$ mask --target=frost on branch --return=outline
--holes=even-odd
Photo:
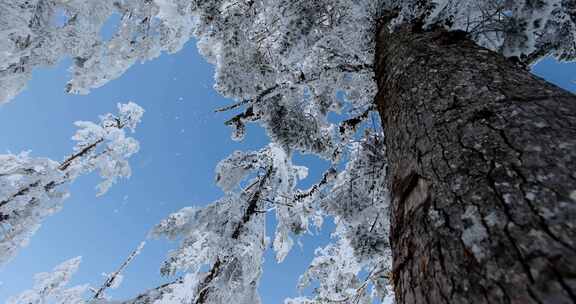
[[[139,255],[145,244],[143,241],[126,259],[116,271],[110,274],[104,274],[106,277],[104,284],[98,289],[89,288],[88,284],[67,288],[66,286],[80,265],[81,257],[77,257],[66,261],[54,268],[52,272],[48,273],[39,273],[34,276],[35,283],[32,289],[24,291],[19,295],[8,299],[8,304],[42,304],[47,303],[70,304],[83,304],[88,303],[95,304],[118,303],[115,301],[109,301],[104,293],[106,289],[113,289],[118,287],[121,283],[123,278],[122,273],[138,254]],[[84,295],[88,289],[95,293],[90,300],[85,300]]]
[[[321,206],[326,213],[335,217],[337,225],[342,227],[342,237],[347,238],[358,260],[364,262],[389,250],[388,238],[389,226],[389,199],[386,187],[386,165],[384,140],[381,134],[368,132],[361,141],[353,145],[349,161],[345,170],[339,174],[334,186],[327,198],[322,201]]]
[[[576,57],[576,6],[573,1],[559,0],[529,1],[468,1],[438,0],[429,8],[428,24],[438,24],[454,29],[464,30],[470,34],[472,38],[481,45],[501,52],[507,56],[515,56],[528,63],[532,63],[549,54],[562,60],[573,61]]]
[[[158,57],[162,51],[177,52],[190,39],[194,22],[186,12],[186,8],[179,4],[172,5],[172,1],[151,1],[129,0],[125,1],[107,0],[93,1],[71,0],[15,0],[0,2],[0,103],[8,101],[18,94],[24,87],[31,77],[32,70],[39,67],[55,65],[65,57],[73,58],[72,77],[66,88],[68,92],[86,94],[91,89],[99,87],[121,75],[136,62],[149,60]],[[105,40],[101,34],[106,23],[114,15],[120,15],[120,21],[111,39]]]
[[[99,289],[94,291],[93,300],[97,300],[106,299],[107,297],[105,293],[106,289],[115,289],[119,287],[123,280],[123,276],[122,273],[134,259],[134,258],[140,254],[142,250],[145,245],[145,242],[141,242],[137,248],[132,252],[120,266],[117,270],[110,274],[104,273],[102,274],[106,277],[105,281]]]
[[[80,155],[86,161],[80,162],[72,156],[63,163],[61,167],[68,171],[72,176],[90,172],[95,170],[99,171],[100,176],[104,179],[98,186],[98,196],[106,193],[119,177],[129,177],[132,173],[127,159],[139,150],[139,143],[133,138],[126,136],[125,128],[130,129],[133,133],[138,122],[139,123],[144,112],[143,109],[134,103],[131,102],[126,104],[118,104],[119,111],[118,115],[108,114],[101,116],[99,125],[92,122],[79,121],[74,123],[79,129],[72,138],[77,142],[74,148],[76,155]]]
[[[307,271],[300,277],[299,288],[303,289],[307,287],[314,281],[319,281],[319,286],[314,291],[314,298],[301,297],[288,299],[285,300],[285,304],[357,303],[362,303],[367,304],[374,303],[376,299],[383,301],[383,299],[390,301],[391,287],[387,282],[388,278],[388,268],[391,266],[382,261],[382,264],[376,266],[366,275],[362,276],[361,271],[365,269],[356,259],[353,251],[346,239],[340,239],[338,242],[316,250],[316,256]],[[384,286],[380,285],[383,280]]]
[[[248,174],[260,168],[265,167],[265,160],[260,153],[245,153],[240,151],[236,151],[227,158],[219,162],[216,168],[216,183],[224,192],[229,192],[239,185],[241,181],[246,178]]]
[[[2,228],[0,232],[0,264],[5,263],[17,254],[20,248],[26,246],[45,218],[61,209],[63,205],[63,201],[68,195],[66,189],[68,185],[81,175],[94,171],[98,171],[103,180],[98,186],[98,195],[104,194],[117,179],[130,176],[130,168],[127,159],[137,152],[139,147],[138,142],[133,138],[126,136],[124,128],[133,130],[140,120],[143,113],[143,109],[133,103],[118,104],[119,115],[108,114],[101,116],[98,124],[91,122],[75,122],[79,129],[73,137],[76,142],[74,153],[60,163],[44,158],[33,158],[27,153],[0,155],[0,224]]]
[[[17,155],[0,155],[0,223],[3,228],[0,232],[0,263],[5,263],[16,254],[19,248],[27,245],[31,237],[39,227],[42,219],[60,210],[62,200],[67,197],[67,193],[58,189],[56,184],[65,179],[64,173],[57,169],[60,164],[45,158],[32,158],[25,152]]]
[[[277,232],[277,238],[287,241],[287,232],[300,233],[307,231],[309,219],[317,215],[311,211],[298,206],[296,202],[290,200],[298,179],[305,177],[305,169],[291,164],[289,155],[280,146],[272,144],[262,150],[248,153],[236,152],[219,164],[217,173],[219,185],[226,191],[225,197],[203,208],[185,208],[171,215],[156,226],[152,232],[153,236],[181,240],[179,248],[170,253],[161,270],[164,275],[172,275],[179,271],[184,271],[188,273],[184,278],[164,287],[153,289],[126,303],[160,303],[169,299],[175,303],[260,303],[257,288],[262,269],[263,255],[269,241],[265,232],[265,214],[272,209],[277,211],[280,225],[284,230]],[[275,248],[279,251],[279,255],[284,256],[290,248],[284,245],[276,246],[279,241],[275,241]],[[246,182],[245,187],[239,187],[242,181]],[[136,302],[138,298],[147,300],[143,302]],[[209,271],[203,271],[207,265]],[[185,288],[181,284],[189,284]]]
[[[68,260],[57,266],[51,272],[39,273],[34,276],[35,283],[33,288],[25,291],[17,296],[8,299],[8,304],[33,304],[54,303],[81,304],[85,303],[83,296],[89,285],[81,285],[67,288],[66,286],[69,282],[72,276],[78,269],[81,261],[81,257],[77,257],[72,259]]]
[[[223,303],[233,300],[237,303],[260,303],[256,291],[261,271],[263,253],[269,243],[265,230],[265,213],[275,211],[278,223],[272,244],[279,262],[284,259],[292,247],[292,236],[308,232],[312,225],[321,226],[323,215],[334,216],[337,223],[336,243],[318,251],[318,255],[301,281],[302,287],[315,280],[319,280],[321,288],[317,290],[315,301],[325,300],[329,294],[339,299],[357,298],[365,301],[390,297],[388,274],[390,267],[390,249],[388,243],[388,200],[385,186],[385,165],[383,139],[378,133],[367,132],[363,140],[352,146],[349,162],[345,170],[336,176],[332,170],[328,171],[320,183],[305,191],[296,189],[297,181],[307,175],[307,169],[291,164],[291,156],[278,145],[273,144],[264,149],[254,152],[235,152],[217,166],[217,183],[227,192],[223,198],[203,208],[185,208],[171,215],[154,228],[152,235],[181,240],[179,248],[170,253],[161,270],[164,275],[173,275],[180,271],[186,271],[187,275],[171,284],[150,290],[125,303],[161,303],[169,300],[175,303]],[[363,278],[362,274],[369,271],[370,275]],[[349,193],[351,186],[356,190]]]
[[[389,224],[389,202],[388,193],[385,187],[386,169],[385,152],[383,138],[378,133],[368,132],[361,141],[353,145],[350,154],[350,159],[345,170],[338,175],[328,195],[321,199],[321,207],[325,214],[334,216],[337,227],[333,236],[336,242],[316,251],[316,256],[308,269],[300,278],[299,286],[302,290],[316,280],[320,286],[314,289],[314,298],[303,297],[286,300],[286,303],[371,303],[375,300],[392,299],[391,287],[388,281],[391,264],[390,246],[388,242]],[[370,273],[366,276],[362,277],[363,272]]]

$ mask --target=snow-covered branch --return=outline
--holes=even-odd
[[[81,261],[81,257],[77,257],[66,261],[54,268],[52,272],[39,273],[34,276],[35,283],[33,288],[25,291],[18,295],[8,299],[8,304],[34,304],[55,303],[78,304],[84,304],[83,294],[88,290],[88,285],[81,285],[68,288],[66,286],[69,282],[72,276],[78,269]]]
[[[126,259],[115,272],[106,275],[106,280],[99,289],[95,290],[94,294],[92,298],[93,300],[105,298],[105,291],[109,288],[114,289],[118,288],[121,283],[123,279],[122,273],[128,266],[133,260],[136,256],[140,254],[142,250],[145,245],[145,242],[141,242],[139,245]]]
[[[39,227],[44,218],[58,211],[62,208],[63,201],[68,195],[64,187],[80,176],[94,171],[98,171],[103,180],[98,186],[98,195],[103,195],[118,178],[129,177],[131,173],[127,159],[139,150],[139,143],[133,138],[127,137],[124,129],[134,129],[141,119],[144,110],[132,102],[125,104],[118,104],[118,115],[108,114],[101,116],[99,124],[91,122],[75,122],[79,129],[73,137],[76,142],[74,153],[59,164],[52,160],[44,158],[32,158],[27,151],[16,155],[0,155],[0,263],[5,263],[15,255],[19,249],[27,244],[32,236]]]

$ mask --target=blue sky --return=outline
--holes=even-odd
[[[231,113],[214,114],[213,109],[232,102],[221,97],[212,89],[214,69],[197,54],[195,46],[191,41],[183,51],[174,55],[164,55],[156,60],[135,66],[120,78],[86,96],[65,95],[63,89],[69,75],[67,60],[57,67],[38,70],[25,91],[10,103],[0,108],[0,153],[31,150],[33,156],[43,156],[62,161],[70,152],[73,144],[69,138],[76,132],[72,122],[79,120],[95,120],[99,114],[115,111],[117,102],[134,101],[144,107],[146,112],[135,136],[141,143],[141,151],[131,159],[134,176],[115,185],[104,197],[95,198],[98,177],[94,175],[81,177],[70,187],[71,197],[66,201],[63,211],[47,219],[29,244],[11,263],[0,269],[0,302],[32,286],[33,273],[50,270],[62,261],[77,256],[83,256],[83,262],[72,283],[98,286],[103,281],[102,272],[112,272],[146,235],[151,228],[168,214],[186,206],[201,205],[214,201],[223,193],[214,184],[214,168],[217,162],[236,150],[260,149],[268,142],[261,128],[251,126],[244,142],[235,142],[230,139],[230,131],[223,123]],[[296,284],[298,276],[304,271],[312,258],[314,249],[327,243],[332,225],[328,224],[319,237],[307,236],[302,239],[303,249],[296,247],[282,265],[275,264],[272,253],[267,255],[260,291],[264,303],[281,303],[286,296],[297,296]],[[117,298],[129,297],[171,279],[160,277],[158,270],[167,251],[176,244],[170,242],[149,240],[143,252],[125,272],[125,280],[119,289],[108,293]],[[535,73],[571,91],[576,91],[576,64],[560,64],[546,59],[534,68]],[[309,166],[312,172],[302,186],[306,186],[318,179],[325,164],[314,157],[297,157],[297,163]],[[273,233],[273,220],[270,216],[268,234]]]

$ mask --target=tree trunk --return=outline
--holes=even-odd
[[[393,281],[398,303],[576,303],[576,96],[544,81],[520,66],[496,53],[476,45],[459,32],[420,32],[405,28],[394,33],[383,30],[378,35],[376,61],[376,75],[379,91],[377,102],[386,136],[392,206],[391,242],[393,253]]]

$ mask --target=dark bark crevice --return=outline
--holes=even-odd
[[[576,149],[576,96],[546,82],[498,54],[476,45],[461,33],[414,31],[406,26],[392,33],[383,28],[378,35],[375,68],[379,91],[376,101],[386,135],[392,205],[391,243],[393,251],[393,279],[398,303],[576,303]]]

